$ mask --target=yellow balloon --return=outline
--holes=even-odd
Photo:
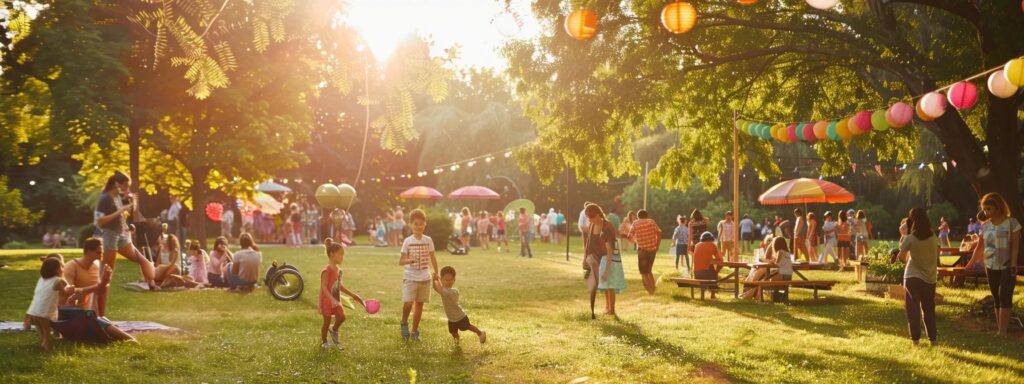
[[[1007,62],[1004,67],[1004,75],[1007,81],[1018,87],[1024,86],[1024,58],[1016,58]]]
[[[843,119],[838,122],[836,127],[836,131],[839,136],[844,140],[850,139],[854,134],[850,131],[849,124],[850,119]]]
[[[780,123],[773,127],[773,131],[775,132],[775,137],[779,142],[787,143],[788,137],[787,138],[786,126]]]

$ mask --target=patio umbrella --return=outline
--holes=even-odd
[[[853,194],[836,184],[824,180],[805,178],[801,178],[781,182],[759,196],[759,202],[764,205],[806,204],[811,203],[819,203],[842,204],[854,201]]]
[[[451,199],[480,200],[487,200],[500,199],[500,195],[492,190],[481,186],[464,186],[452,192],[447,196]]]
[[[255,190],[258,192],[271,193],[276,193],[291,192],[292,190],[288,187],[271,181],[267,181],[256,186]]]
[[[423,186],[417,186],[408,189],[400,194],[400,197],[407,199],[426,199],[435,200],[443,198],[443,194],[435,189],[429,187]]]
[[[280,213],[280,211],[285,205],[271,196],[261,192],[256,194],[254,198],[254,202],[256,206],[264,213],[273,215]]]

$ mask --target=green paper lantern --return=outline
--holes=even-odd
[[[881,131],[887,131],[890,127],[886,119],[886,110],[877,110],[872,113],[871,118],[871,123],[874,130]]]

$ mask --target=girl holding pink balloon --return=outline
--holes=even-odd
[[[327,237],[324,241],[328,262],[321,274],[321,285],[319,295],[319,311],[323,318],[321,333],[321,347],[326,349],[330,347],[327,341],[327,335],[330,334],[332,341],[339,349],[344,349],[340,343],[338,331],[340,326],[346,319],[344,310],[340,301],[340,294],[345,293],[366,308],[366,304],[359,295],[347,289],[342,283],[342,273],[340,266],[344,258],[344,246]],[[333,327],[330,326],[332,316],[335,320]]]

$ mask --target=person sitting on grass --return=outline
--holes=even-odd
[[[158,242],[158,256],[154,276],[154,281],[159,282],[166,280],[169,275],[181,275],[180,262],[180,255],[179,242],[178,237],[172,234],[159,237]]]
[[[70,295],[63,295],[60,301],[61,305],[58,311],[60,320],[63,321],[72,317],[83,315],[87,312],[92,312],[94,293],[98,291],[101,286],[101,281],[108,281],[113,271],[109,266],[101,265],[99,260],[102,256],[102,239],[94,237],[86,240],[83,244],[83,257],[71,260],[64,264],[63,278],[75,288]],[[113,340],[122,340],[137,343],[136,339],[116,326],[110,321],[104,317],[86,316],[97,323]],[[68,334],[75,331],[64,330],[64,336],[68,339],[72,340],[89,338],[87,334]],[[103,280],[99,277],[101,268],[104,276]]]
[[[328,262],[321,273],[321,284],[319,294],[319,311],[323,319],[321,330],[321,348],[326,349],[330,347],[327,341],[327,335],[330,334],[332,340],[339,350],[343,348],[339,340],[338,330],[340,326],[346,319],[345,313],[340,301],[340,294],[344,293],[354,299],[361,305],[365,307],[363,299],[357,294],[347,289],[342,282],[342,272],[339,267],[343,261],[345,252],[342,244],[335,242],[330,238],[326,238],[324,241]],[[330,327],[332,315],[335,319],[334,327]]]
[[[459,303],[460,297],[460,291],[453,287],[456,276],[456,272],[454,268],[450,266],[446,266],[440,270],[440,276],[435,276],[433,280],[433,288],[440,296],[442,301],[442,305],[448,320],[448,330],[454,339],[457,346],[460,341],[459,331],[470,331],[478,335],[481,344],[486,343],[486,332],[482,331],[470,322],[469,318]]]
[[[232,260],[232,254],[228,248],[228,241],[226,237],[222,236],[216,239],[214,245],[213,250],[210,255],[210,260],[207,272],[207,280],[212,287],[228,287],[226,279],[227,271],[226,267]]]
[[[191,279],[200,285],[208,285],[209,283],[207,273],[208,270],[207,265],[209,262],[209,257],[205,250],[201,249],[200,245],[198,241],[193,241],[188,248],[189,275]]]
[[[403,309],[400,330],[403,339],[411,339],[418,342],[420,336],[418,327],[421,319],[424,304],[430,301],[430,281],[436,276],[437,266],[434,243],[430,237],[424,234],[426,223],[425,213],[418,208],[410,212],[410,221],[413,233],[405,239],[402,245],[399,263],[404,267],[402,299],[403,303]],[[413,316],[411,332],[407,321],[411,312]]]
[[[48,257],[43,261],[40,271],[40,277],[36,285],[33,298],[29,308],[26,313],[25,329],[28,330],[30,323],[35,325],[41,337],[41,346],[45,351],[50,351],[50,344],[51,322],[58,320],[58,303],[61,293],[68,295],[74,294],[74,287],[68,284],[63,277],[63,262],[62,257]]]
[[[228,284],[230,289],[245,292],[251,291],[255,287],[260,270],[262,261],[262,255],[255,244],[251,235],[247,233],[240,235],[239,242],[242,249],[233,255],[233,260],[228,266]]]
[[[722,261],[722,257],[715,243],[715,237],[711,232],[705,231],[700,237],[700,241],[694,246],[693,261],[693,275],[694,279],[705,280],[717,280],[719,267]],[[712,289],[711,298],[715,298],[715,293]]]

